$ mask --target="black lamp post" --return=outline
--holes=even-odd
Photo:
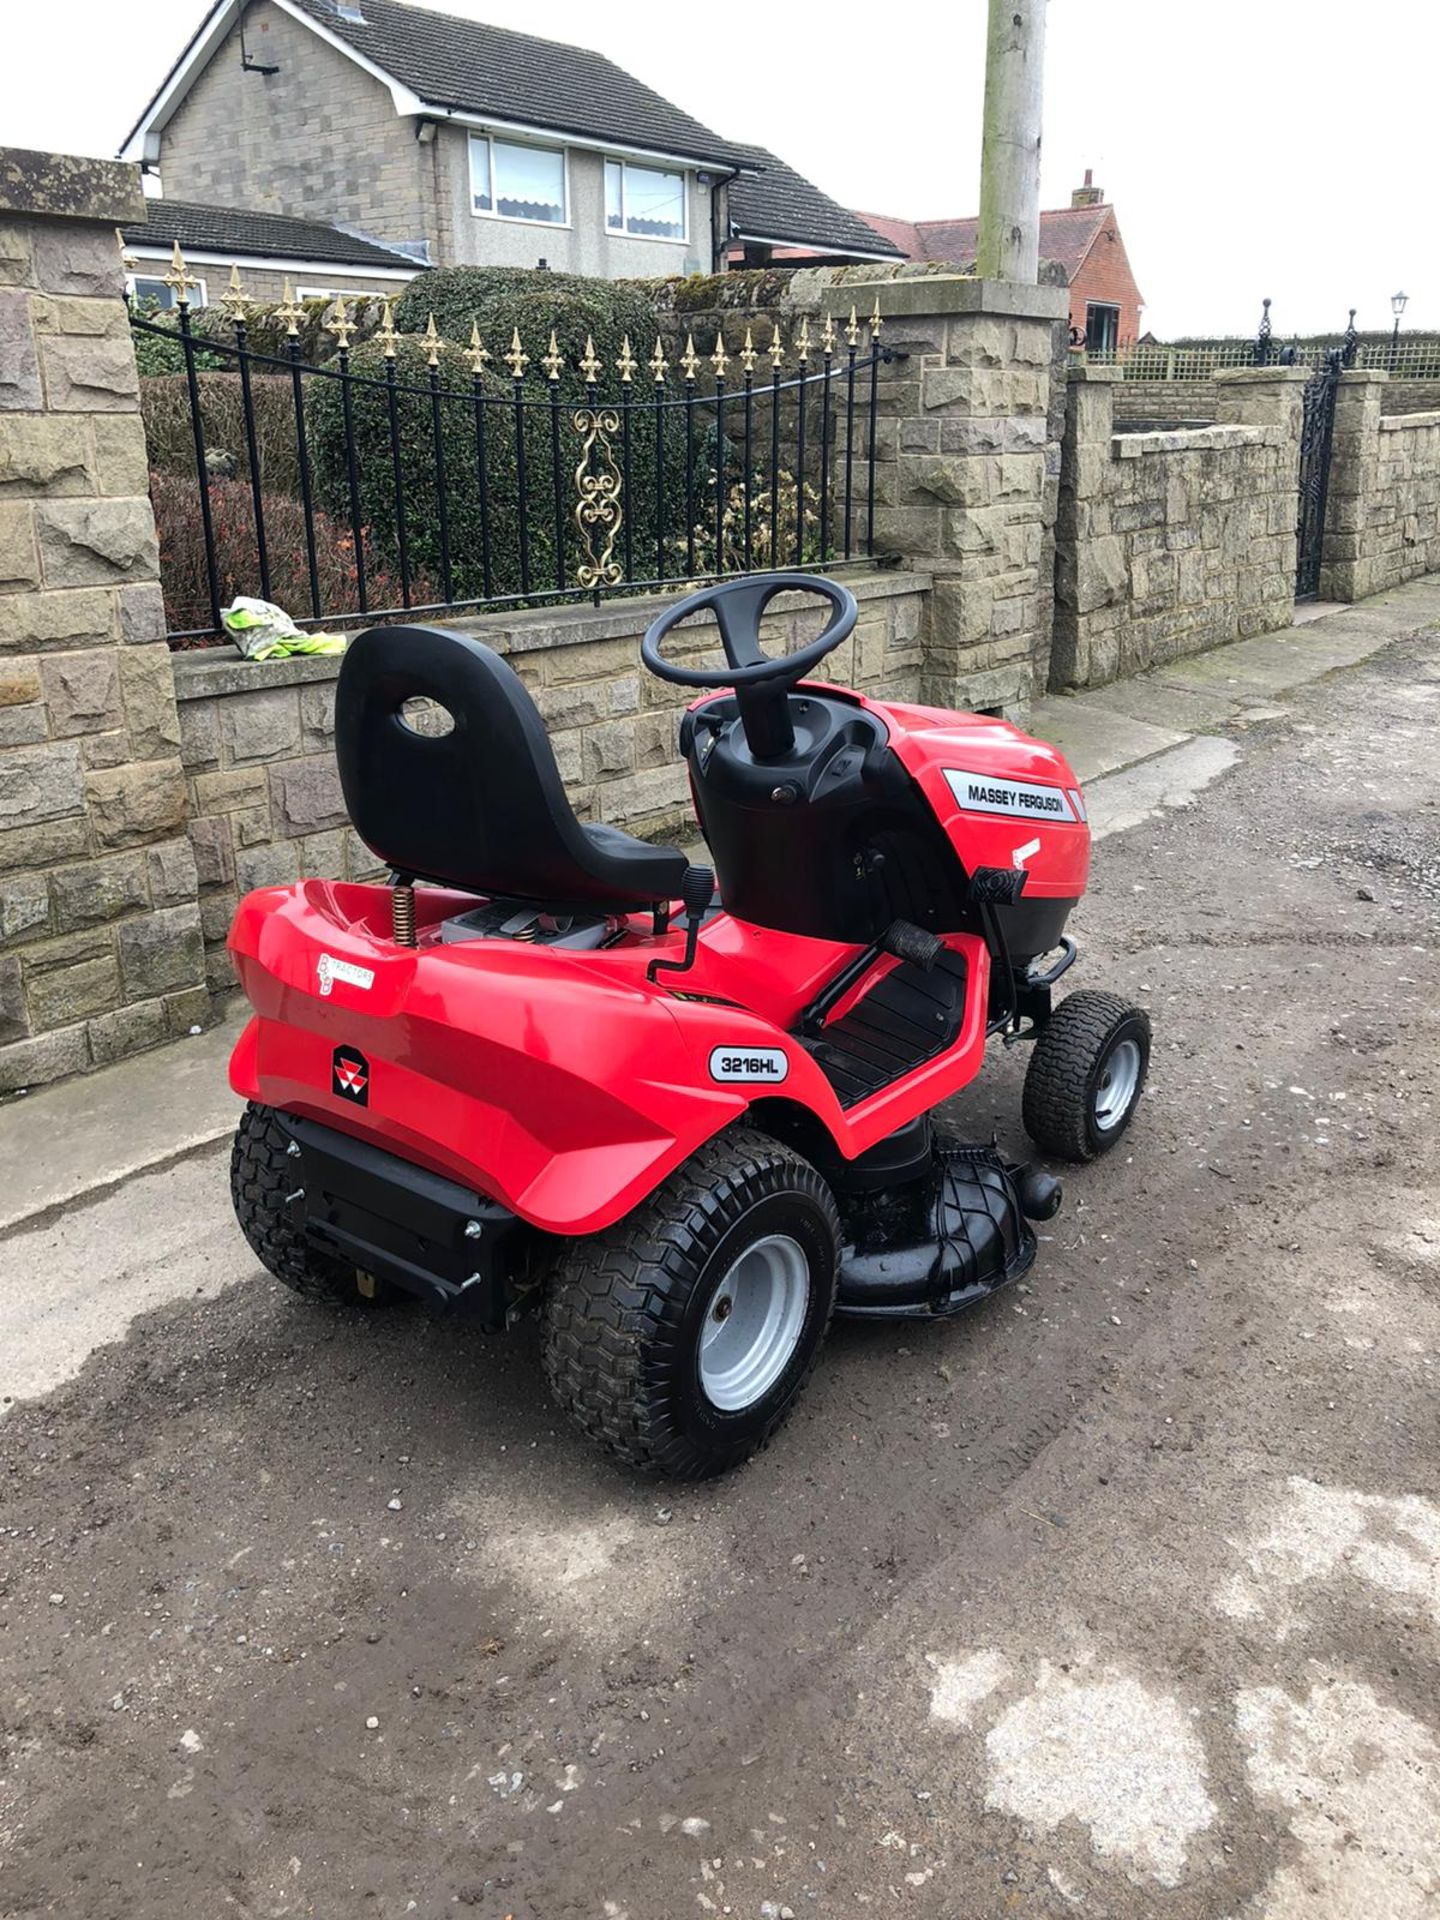
[[[1408,295],[1401,290],[1392,295],[1391,304],[1394,317],[1394,326],[1392,340],[1391,370],[1393,371],[1398,362],[1398,348],[1401,317],[1408,301]]]

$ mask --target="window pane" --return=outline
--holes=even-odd
[[[475,211],[490,212],[493,206],[491,193],[489,143],[486,139],[471,136],[469,144],[470,158],[472,204]]]
[[[132,281],[133,294],[138,302],[153,302],[159,309],[168,311],[174,304],[174,292],[162,279],[139,276],[135,276]]]
[[[496,209],[502,216],[542,222],[563,224],[566,218],[564,190],[564,158],[561,152],[494,141],[492,145]]]
[[[622,192],[622,167],[619,161],[607,160],[605,166],[606,223],[607,229],[622,230],[624,223]]]
[[[685,189],[683,175],[627,165],[625,169],[625,196],[626,230],[634,235],[683,239],[685,235]]]

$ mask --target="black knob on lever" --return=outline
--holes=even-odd
[[[682,879],[680,894],[686,917],[686,944],[681,961],[655,960],[647,967],[647,979],[653,984],[659,971],[688,971],[694,964],[699,933],[714,896],[715,878],[713,870],[707,866],[690,864]]]
[[[904,920],[896,920],[889,927],[879,943],[882,950],[927,972],[931,970],[945,951],[944,942],[938,936]]]

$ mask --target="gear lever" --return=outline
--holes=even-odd
[[[713,870],[707,866],[691,864],[682,879],[680,894],[686,917],[686,940],[683,958],[678,961],[656,959],[647,967],[647,980],[653,984],[659,971],[687,971],[694,965],[699,932],[714,895],[715,879]]]

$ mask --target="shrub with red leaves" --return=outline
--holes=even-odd
[[[224,636],[210,636],[212,617],[199,489],[194,479],[152,471],[149,484],[160,544],[160,570],[169,632],[196,636],[176,644],[198,646],[226,643]],[[252,493],[244,480],[212,480],[209,493],[220,607],[239,596],[262,597]],[[268,598],[298,621],[310,619],[313,609],[302,502],[287,495],[266,493],[261,504],[270,579]],[[320,609],[326,625],[352,624],[362,618],[355,541],[350,529],[319,508],[312,515]],[[401,579],[379,558],[367,529],[361,529],[367,608],[394,609],[402,604]],[[411,576],[411,598],[413,605],[432,603],[440,597],[434,582],[423,572]]]

